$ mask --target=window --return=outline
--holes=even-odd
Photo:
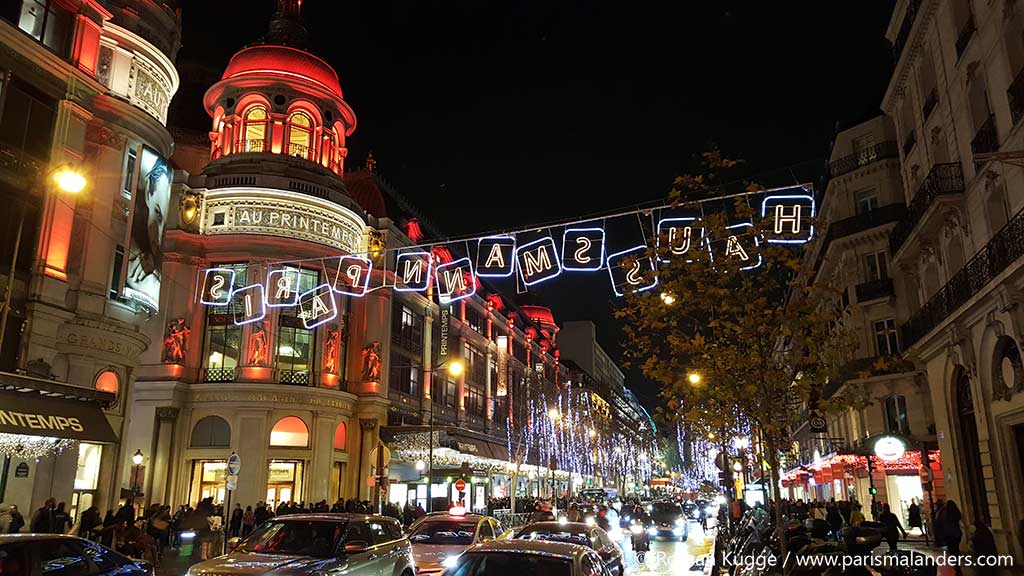
[[[446,382],[444,398],[444,405],[451,407],[457,407],[458,388],[457,383],[451,379],[447,379]]]
[[[260,152],[264,151],[268,133],[268,117],[266,108],[260,105],[256,105],[247,110],[244,117],[244,124],[243,128],[244,140],[238,144],[239,151],[246,152]]]
[[[393,313],[392,341],[402,348],[411,352],[420,352],[422,349],[424,321],[422,316],[403,304],[396,302]]]
[[[336,450],[346,450],[347,440],[347,426],[345,422],[340,422],[336,428],[334,436],[333,447]]]
[[[860,155],[875,145],[875,139],[873,134],[867,134],[853,139],[852,143],[853,145],[853,150],[855,154]]]
[[[372,539],[372,543],[377,545],[386,543],[392,541],[393,539],[386,528],[383,521],[372,520],[368,522]]]
[[[467,413],[482,417],[485,415],[485,399],[483,389],[477,386],[471,385],[468,382],[465,386],[465,408]]]
[[[226,420],[218,416],[208,416],[199,420],[195,425],[191,434],[190,446],[196,448],[219,447],[229,447],[231,442],[231,434],[230,427]]]
[[[98,375],[95,381],[95,388],[98,390],[111,393],[116,395],[119,390],[119,378],[117,373],[112,370],[105,370]]]
[[[205,359],[204,365],[207,370],[207,379],[224,380],[231,380],[228,376],[241,362],[241,344],[242,328],[234,324],[234,314],[240,311],[239,304],[230,304],[223,306],[206,306],[207,317],[204,343]],[[233,269],[235,273],[234,289],[244,287],[247,283],[247,266],[242,264],[222,264],[217,267]]]
[[[391,390],[393,390],[414,396],[418,396],[420,392],[420,374],[421,370],[418,362],[401,354],[396,353],[392,353],[391,359],[389,385]]]
[[[299,447],[303,448],[308,447],[308,442],[309,436],[307,427],[303,420],[294,416],[288,416],[278,421],[273,428],[270,435],[270,447]]]
[[[27,33],[57,54],[63,57],[67,57],[67,46],[73,23],[72,14],[63,8],[54,0],[23,0],[18,25],[21,30]]]
[[[863,214],[869,212],[878,208],[878,195],[876,189],[872,187],[855,192],[854,199],[856,214]]]
[[[12,81],[7,88],[0,123],[0,141],[14,149],[9,152],[18,156],[13,160],[18,168],[27,168],[49,158],[57,107],[53,100],[35,92],[32,88],[17,81]]]
[[[885,252],[876,252],[865,256],[866,282],[874,281],[888,278],[886,256]]]
[[[287,154],[293,156],[297,156],[312,160],[312,121],[306,113],[302,112],[293,112],[288,118]]]
[[[877,352],[879,356],[889,356],[899,354],[900,350],[898,340],[895,319],[876,320],[873,324],[876,342]]]
[[[478,333],[484,334],[484,319],[482,313],[478,310],[471,303],[467,302],[465,305],[465,323],[471,328]]]
[[[122,284],[122,273],[124,268],[125,254],[125,247],[121,244],[117,244],[114,250],[114,254],[112,259],[113,263],[109,288],[108,293],[108,297],[112,300],[120,300],[123,287]]]
[[[991,232],[994,234],[1003,228],[1009,220],[1009,209],[1007,205],[1005,190],[1004,186],[1000,183],[995,183],[988,192],[986,200],[986,212],[989,220]]]
[[[487,368],[483,354],[477,349],[468,343],[464,343],[463,352],[463,357],[466,363],[466,380],[472,382],[482,385],[485,381]]]
[[[298,307],[286,307],[280,309],[275,352],[275,365],[282,380],[302,384],[301,377],[307,377],[313,362],[315,347],[315,332],[304,328],[302,319],[298,314]],[[317,286],[319,282],[319,274],[316,270],[299,269],[298,293],[302,294]]]
[[[130,148],[126,154],[125,169],[121,193],[125,198],[129,199],[133,197],[135,173],[138,152],[136,148]]]
[[[906,398],[901,395],[896,395],[886,398],[884,405],[884,415],[888,432],[906,435],[910,434],[908,418],[906,407]]]

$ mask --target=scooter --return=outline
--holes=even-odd
[[[632,548],[636,554],[638,563],[643,565],[646,553],[650,551],[650,539],[648,531],[649,523],[646,523],[639,519],[633,518],[630,523],[630,535]]]

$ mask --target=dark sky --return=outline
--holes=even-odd
[[[525,1],[448,0],[429,2],[374,0],[305,0],[303,9],[315,51],[338,70],[345,98],[357,115],[358,127],[349,142],[350,158],[359,164],[372,149],[381,173],[447,232],[456,235],[520,226],[661,199],[689,159],[713,141],[730,156],[745,159],[750,171],[766,186],[804,181],[822,168],[834,128],[876,115],[891,67],[885,29],[894,0],[859,2],[758,2],[678,0],[669,2]],[[184,38],[179,60],[185,78],[171,121],[184,125],[204,116],[199,98],[207,86],[202,70],[219,75],[233,52],[263,34],[276,3],[272,0],[182,0]],[[599,325],[600,339],[614,358],[620,356],[621,337],[610,317],[610,285],[556,280],[538,298],[553,307],[559,320],[591,318]],[[656,392],[639,382],[634,387],[647,400]]]

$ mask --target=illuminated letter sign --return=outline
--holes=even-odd
[[[670,218],[659,220],[657,227],[657,252],[661,260],[667,262],[673,256],[685,256],[688,263],[700,258],[700,252],[704,247],[704,230],[701,220],[695,217],[682,217],[680,218]]]
[[[605,236],[604,230],[600,228],[584,228],[580,229],[566,229],[563,236],[562,257],[562,267],[568,271],[594,271],[599,270],[604,266]]]
[[[238,325],[242,325],[262,320],[266,315],[266,305],[264,293],[264,286],[261,284],[254,284],[237,290],[233,292],[231,298],[234,310],[234,324]]]
[[[767,243],[805,243],[813,238],[814,230],[812,220],[815,216],[815,203],[812,195],[802,194],[794,195],[778,195],[765,197],[762,203],[761,217],[766,220],[765,228],[767,235]]]
[[[558,276],[562,270],[554,240],[550,237],[546,237],[521,246],[516,249],[516,259],[520,277],[526,286],[531,286]]]
[[[635,293],[645,291],[654,288],[658,283],[657,276],[653,274],[655,270],[654,263],[651,257],[647,255],[647,247],[642,245],[628,250],[609,255],[607,260],[609,273],[615,294],[620,297],[627,293]]]
[[[293,306],[297,304],[299,295],[299,270],[292,267],[270,271],[267,275],[266,288],[265,293],[266,303],[268,307],[280,307]]]
[[[453,302],[473,295],[476,290],[476,284],[473,275],[473,269],[471,260],[465,257],[454,261],[436,266],[435,271],[436,283],[440,302]]]
[[[299,310],[305,329],[313,329],[336,318],[338,314],[337,306],[331,286],[327,284],[323,284],[303,293],[299,299]]]
[[[400,292],[424,292],[429,288],[432,263],[431,255],[427,252],[406,252],[398,254],[396,261],[396,281],[394,289]]]
[[[325,261],[325,269],[328,280],[333,276],[332,289],[339,293],[354,296],[363,296],[367,290],[372,270],[372,263],[369,259],[357,256],[347,255],[332,259],[337,261],[336,270],[332,263],[329,272]]]
[[[760,237],[747,230],[753,227],[752,223],[746,222],[727,226],[725,238],[710,241],[710,247],[717,264],[726,263],[735,263],[740,265],[739,269],[744,271],[758,268],[762,263],[762,257],[760,253]]]
[[[201,303],[207,305],[220,306],[227,305],[230,301],[234,278],[235,271],[233,269],[219,268],[214,268],[205,270],[203,288],[200,299]]]
[[[499,237],[480,238],[478,245],[476,268],[478,277],[507,277],[512,275],[514,271],[514,254],[517,243],[513,237]]]

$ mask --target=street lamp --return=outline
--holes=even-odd
[[[687,377],[689,383],[693,385],[698,385],[703,380],[700,374],[696,372],[690,372]]]
[[[4,340],[15,279],[15,274],[20,248],[21,238],[25,222],[26,204],[20,203],[19,208],[18,223],[16,229],[15,239],[5,291],[0,319],[0,354],[2,354]],[[87,184],[85,176],[72,165],[66,164],[57,167],[51,171],[49,176],[53,184],[58,191],[68,194],[77,194],[83,191]]]
[[[669,306],[673,305],[676,300],[675,296],[668,292],[661,292],[660,298],[664,304]]]
[[[427,495],[427,511],[432,512],[433,494],[433,461],[434,449],[433,445],[434,425],[434,407],[435,399],[431,397],[429,416],[428,450]],[[434,368],[439,369],[447,364],[447,371],[450,376],[458,376],[463,373],[465,367],[462,361],[456,357],[450,357],[436,365]],[[433,377],[433,371],[428,369],[426,381],[427,385],[432,387]],[[417,463],[417,470],[422,470],[419,465],[422,460]]]
[[[426,467],[426,463],[421,459],[415,462],[415,467],[418,472],[423,472]]]
[[[141,465],[143,463],[144,457],[140,449],[139,448],[132,457],[133,467],[131,504],[134,508],[135,499],[139,492],[138,477]]]

